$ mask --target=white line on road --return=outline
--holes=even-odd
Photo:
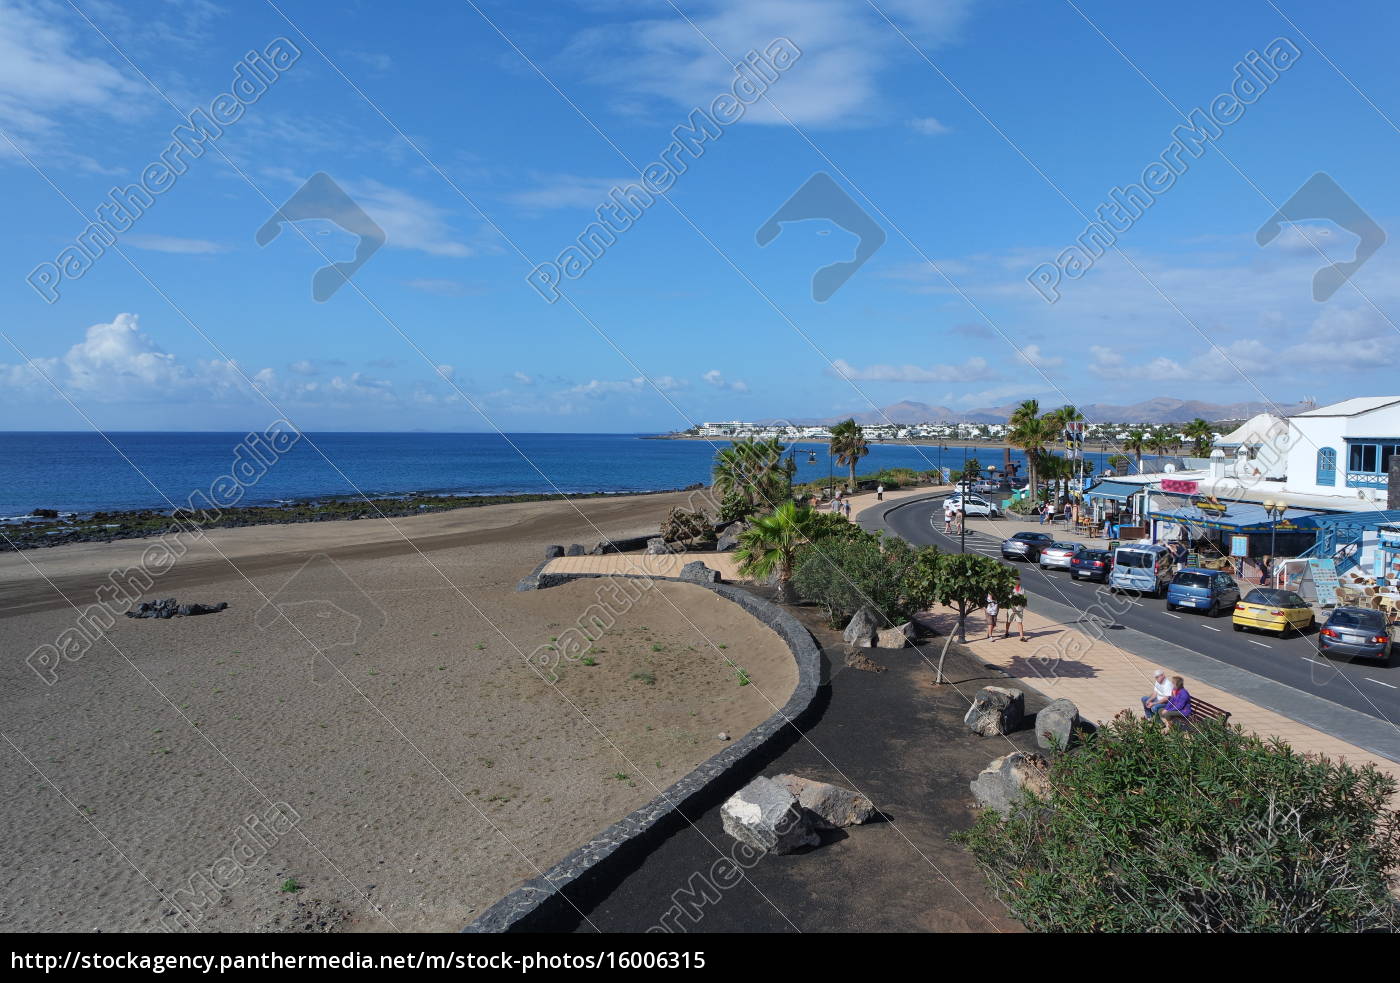
[[[1273,648],[1266,643],[1264,643],[1250,639],[1249,642],[1258,646],[1268,648]]]
[[[1173,618],[1177,620],[1183,620],[1182,616],[1170,613],[1171,612],[1163,612],[1167,616]]]
[[[1208,625],[1201,625],[1204,629],[1220,632],[1222,631],[1222,629]]]
[[[1374,679],[1370,677],[1363,677],[1368,681],[1390,688],[1395,689],[1400,688],[1391,684],[1385,683],[1379,680]]]

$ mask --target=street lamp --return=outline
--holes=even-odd
[[[1271,536],[1270,562],[1269,566],[1271,574],[1274,566],[1274,558],[1276,554],[1276,523],[1283,515],[1287,507],[1283,501],[1267,500],[1262,503],[1263,507],[1271,522],[1270,530]]]

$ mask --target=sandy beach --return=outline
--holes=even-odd
[[[62,639],[112,575],[151,561],[152,539],[0,554],[0,645],[3,649],[4,822],[8,837],[0,899],[0,927],[7,931],[455,931],[521,880],[535,875],[718,750],[721,730],[735,737],[767,717],[791,694],[796,674],[784,643],[760,623],[700,587],[668,583],[637,593],[590,653],[596,665],[546,666],[550,643],[596,601],[605,581],[582,581],[540,592],[513,592],[549,546],[653,532],[666,511],[689,497],[680,494],[503,505],[407,518],[218,530],[183,544],[183,556],[161,569],[143,598],[227,603],[227,611],[175,620],[118,619],[95,643],[54,663],[25,659],[36,647]],[[742,667],[753,684],[743,686],[728,659]]]

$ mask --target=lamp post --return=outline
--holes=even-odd
[[[1271,522],[1271,541],[1269,570],[1272,574],[1276,552],[1276,544],[1277,522],[1283,515],[1287,506],[1283,501],[1267,500],[1262,503],[1263,507]]]

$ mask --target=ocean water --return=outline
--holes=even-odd
[[[396,495],[411,492],[446,495],[534,493],[633,492],[673,489],[708,481],[715,450],[728,442],[647,439],[636,434],[561,434],[307,433],[280,454],[265,441],[250,442],[243,433],[186,433],[0,432],[0,518],[26,515],[38,507],[77,512],[184,506],[195,495],[209,495],[233,474],[240,485],[239,505],[347,497]],[[884,467],[962,467],[966,456],[976,456],[983,467],[1003,462],[1001,449],[874,445],[857,470],[869,473]],[[829,466],[825,443],[797,444],[798,482],[826,477]],[[1097,470],[1104,468],[1102,453],[1086,454]],[[1024,456],[1013,450],[1013,460],[1024,465]]]

